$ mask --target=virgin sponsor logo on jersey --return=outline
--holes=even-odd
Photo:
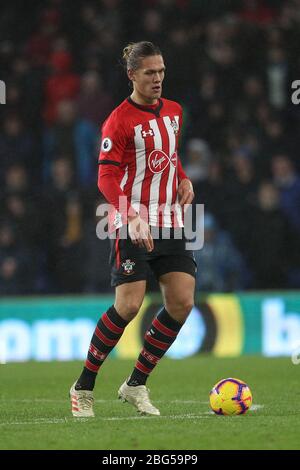
[[[107,138],[104,138],[102,142],[101,149],[104,152],[109,152],[111,150],[113,143],[112,145],[112,141],[109,137],[105,137]]]
[[[160,173],[164,171],[168,166],[171,162],[174,167],[176,167],[177,160],[177,156],[176,152],[170,157],[164,152],[161,150],[154,150],[149,154],[148,161],[148,165],[150,169],[153,173]]]

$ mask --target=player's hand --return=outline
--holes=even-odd
[[[183,205],[191,204],[194,198],[194,195],[193,186],[190,180],[188,179],[183,179],[180,183],[177,190],[179,198],[179,204],[183,207],[185,206]]]
[[[128,231],[130,238],[135,245],[146,248],[149,253],[154,249],[154,244],[153,240],[148,223],[143,220],[138,214],[136,217],[129,219],[128,226]]]

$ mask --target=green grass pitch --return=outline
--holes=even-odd
[[[72,383],[81,371],[82,362],[25,363],[0,365],[0,449],[128,449],[170,450],[207,449],[300,449],[300,393],[299,382],[300,366],[293,365],[289,358],[276,358],[246,357],[222,359],[204,355],[178,361],[164,359],[157,367],[148,382],[153,402],[161,411],[161,417],[140,417],[131,405],[122,403],[116,398],[118,388],[132,369],[134,361],[108,359],[100,372],[95,391],[95,419],[77,420],[71,417],[68,391]],[[208,399],[210,389],[219,380],[227,377],[237,377],[247,382],[253,393],[253,409],[243,416],[227,417],[210,414]]]

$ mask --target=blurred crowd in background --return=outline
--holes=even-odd
[[[199,265],[196,289],[202,291],[229,291],[241,289],[257,289],[300,288],[300,282],[300,106],[291,104],[292,82],[300,78],[300,1],[212,0],[68,0],[24,1],[11,0],[0,5],[0,79],[6,82],[7,103],[0,106],[0,295],[80,293],[111,292],[108,264],[109,240],[101,241],[96,238],[96,207],[102,200],[96,184],[101,125],[109,114],[131,91],[121,61],[122,48],[130,41],[149,40],[160,46],[167,68],[163,96],[180,102],[184,109],[184,127],[181,139],[180,158],[195,187],[195,203],[205,203],[205,246],[195,254]]]

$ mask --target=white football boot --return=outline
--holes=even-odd
[[[149,397],[149,389],[145,385],[133,386],[128,386],[126,380],[121,386],[118,391],[118,396],[121,401],[129,403],[136,407],[139,413],[143,415],[153,415],[157,416],[160,415],[160,411],[151,404]]]
[[[79,418],[83,418],[94,417],[93,404],[94,403],[93,392],[86,390],[75,390],[76,381],[72,386],[70,390],[70,395],[72,412],[73,416]]]

